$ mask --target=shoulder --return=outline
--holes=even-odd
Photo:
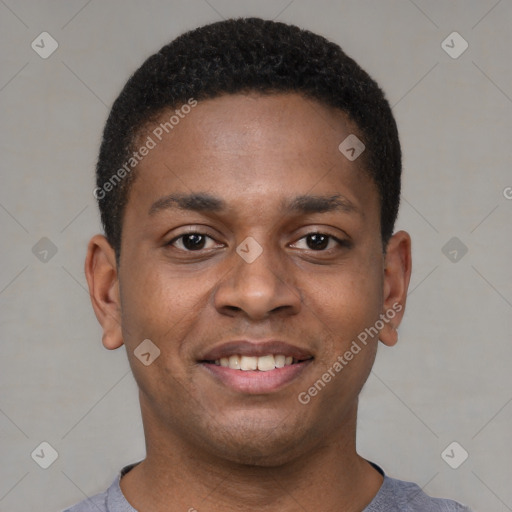
[[[107,503],[107,499],[108,491],[106,491],[89,498],[88,498],[65,510],[62,512],[108,512]]]
[[[380,511],[393,512],[472,512],[469,508],[455,501],[447,499],[429,497],[417,484],[410,482],[402,481],[385,476],[383,484],[377,495],[364,512],[380,512]]]
[[[141,461],[123,467],[107,490],[103,492],[86,499],[67,509],[61,512],[136,512],[125,499],[120,487],[120,479]]]

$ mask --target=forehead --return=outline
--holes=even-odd
[[[165,112],[154,122],[146,126],[138,141],[152,140],[154,146],[136,167],[136,178],[129,203],[135,202],[147,212],[158,197],[177,192],[184,194],[203,192],[226,198],[228,202],[248,205],[263,198],[267,202],[273,199],[280,205],[290,197],[308,194],[341,194],[354,203],[376,202],[375,187],[364,167],[364,157],[351,161],[340,152],[339,146],[349,135],[358,134],[358,129],[343,112],[297,94],[249,95],[235,94],[198,102],[194,108],[176,108]]]

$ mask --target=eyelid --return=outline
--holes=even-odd
[[[319,230],[314,230],[316,231],[311,231],[305,234],[299,238],[294,242],[293,242],[292,246],[311,235],[323,235],[327,237],[331,240],[335,241],[339,248],[345,247],[349,247],[351,244],[350,240],[341,238],[325,231]],[[318,253],[327,252],[332,249],[315,250],[307,248],[305,250]]]
[[[197,234],[206,238],[209,238],[215,241],[213,237],[206,233],[197,231],[187,231],[175,236],[170,240],[166,243],[169,245],[176,241],[185,237],[185,236]]]
[[[214,239],[219,235],[214,234],[214,230],[207,226],[199,224],[187,224],[175,228],[171,231],[178,233],[173,235],[172,239],[168,243],[182,236],[190,234],[198,234],[207,236]]]
[[[342,242],[350,243],[352,240],[349,234],[339,227],[335,226],[325,225],[309,225],[301,228],[297,231],[299,234],[297,240],[309,236],[307,235],[319,234],[328,236]]]
[[[216,239],[218,238],[211,234],[208,227],[201,225],[188,225],[183,227],[184,230],[174,236],[164,245],[174,247],[175,242],[190,234],[197,234],[208,238],[218,245],[226,245]],[[346,238],[341,237],[333,234],[326,228],[316,228],[308,227],[310,229],[288,246],[292,246],[311,235],[315,235],[315,234],[327,236],[330,240],[334,240],[339,248],[347,248],[352,246],[352,242],[349,236],[345,234]],[[329,252],[335,248],[316,250],[307,248],[302,250],[304,250],[318,253]],[[195,251],[177,248],[179,250],[185,252],[199,252],[213,249],[199,249]]]
[[[207,231],[210,231],[204,226],[185,226],[184,230],[174,236],[168,241],[163,245],[176,248],[178,250],[185,252],[199,252],[204,251],[210,249],[200,249],[196,251],[192,251],[185,249],[177,248],[174,244],[179,240],[188,235],[195,234],[200,235],[213,241],[217,245],[222,245],[222,243],[217,240],[217,238]]]

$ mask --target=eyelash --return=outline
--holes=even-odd
[[[340,239],[330,234],[319,231],[314,231],[306,234],[297,240],[294,244],[301,240],[303,240],[312,235],[319,235],[326,236],[329,240],[328,244],[332,239],[337,243],[340,248],[349,248],[352,244],[347,240]],[[185,237],[193,235],[197,235],[208,238],[215,241],[215,239],[208,234],[197,231],[189,231],[191,232],[184,233],[174,238],[165,245],[172,247],[174,243],[185,238]],[[177,249],[189,253],[200,252],[206,249],[200,249],[196,251],[183,248],[179,248]],[[305,249],[313,252],[320,253],[327,252],[331,249],[322,249],[318,250],[310,249]]]

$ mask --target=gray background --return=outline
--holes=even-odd
[[[101,332],[90,306],[83,270],[86,242],[101,228],[93,196],[93,172],[101,131],[111,103],[130,74],[152,53],[184,30],[231,16],[254,15],[297,24],[333,39],[375,77],[387,94],[398,122],[404,153],[404,181],[402,209],[397,228],[409,230],[413,238],[414,267],[406,315],[396,348],[380,347],[376,366],[362,394],[358,444],[361,454],[381,465],[389,475],[418,482],[429,494],[452,497],[482,511],[512,511],[512,375],[511,371],[512,255],[511,231],[512,207],[511,139],[512,129],[512,2],[508,0],[241,1],[224,0],[156,1],[28,1],[0,0],[1,67],[0,100],[2,115],[0,213],[2,263],[0,267],[0,420],[1,442],[0,511],[53,512],[106,488],[122,465],[144,458],[144,444],[136,389],[123,348],[110,353],[101,346]],[[48,59],[42,59],[30,46],[42,31],[48,31],[60,46]],[[58,453],[58,459],[45,471],[30,456],[43,440],[51,444]],[[455,440],[470,454],[458,469],[452,469],[440,455]],[[470,44],[459,58],[450,57],[440,44],[455,30]],[[53,256],[49,242],[40,238],[47,237],[58,251]],[[453,236],[460,240],[442,250]],[[449,454],[457,461],[460,448]],[[457,51],[461,44],[447,40]]]

